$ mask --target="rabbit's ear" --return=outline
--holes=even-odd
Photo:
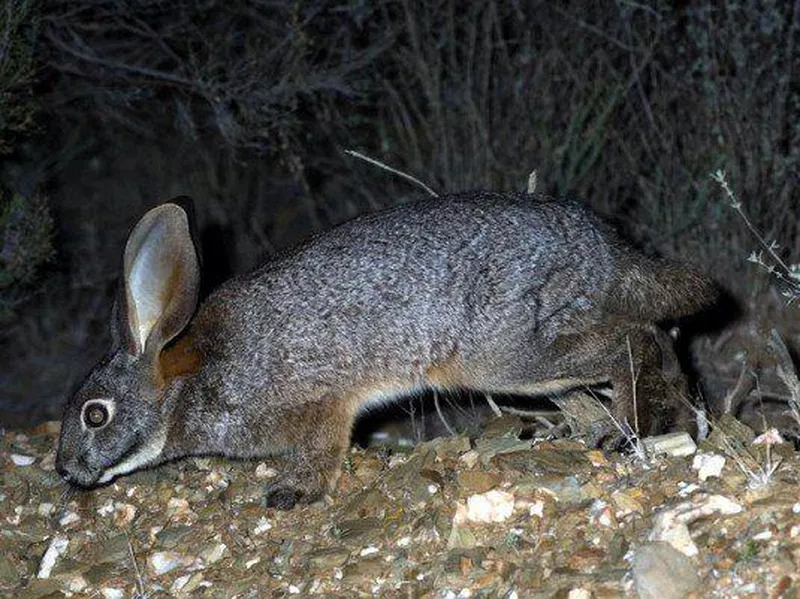
[[[186,209],[176,203],[166,203],[151,210],[143,216],[129,236],[124,255],[124,283],[116,309],[121,339],[132,355],[148,354],[154,356],[187,325],[197,306],[200,279],[198,255],[192,235],[190,216]]]

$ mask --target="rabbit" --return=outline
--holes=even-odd
[[[266,490],[265,505],[285,509],[321,498],[336,482],[356,417],[372,407],[418,391],[466,389],[527,396],[559,393],[588,385],[612,385],[611,412],[618,422],[637,423],[645,435],[670,426],[688,426],[691,413],[682,376],[662,374],[662,364],[675,361],[654,324],[708,310],[720,295],[717,283],[690,266],[643,255],[621,239],[600,217],[579,203],[519,192],[471,192],[425,200],[358,217],[280,253],[254,271],[225,282],[199,304],[200,262],[187,200],[182,198],[154,207],[141,218],[126,241],[121,282],[112,317],[112,348],[66,402],[55,468],[69,484],[90,488],[132,471],[187,456],[214,455],[243,459],[279,455],[285,459],[284,471]],[[599,445],[615,435],[597,430],[593,443]]]

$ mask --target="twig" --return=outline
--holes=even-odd
[[[635,372],[631,345],[629,336],[626,335],[626,343],[629,361],[630,377],[631,375],[632,393],[633,410],[634,420],[634,432],[638,437],[639,431],[638,412],[637,391],[638,373]]]
[[[147,598],[149,594],[145,592],[143,577],[137,563],[131,542],[127,531],[125,534],[128,549],[135,573],[136,579],[137,597],[142,599]]]
[[[537,184],[537,171],[533,170],[530,174],[528,179],[527,188],[527,193],[532,196],[535,192]]]
[[[433,394],[434,400],[434,405],[438,416],[440,420],[443,424],[448,432],[452,437],[457,435],[456,431],[452,428],[446,419],[440,407],[438,391],[434,390]]]
[[[746,361],[742,366],[739,377],[734,387],[725,397],[723,401],[723,408],[724,414],[728,414],[735,415],[741,405],[748,394],[752,391],[755,386],[755,382],[754,378],[750,372],[749,366]]]
[[[345,149],[344,152],[350,155],[363,160],[375,166],[397,175],[422,187],[427,193],[433,197],[438,197],[440,195],[420,180],[415,177],[397,169],[357,151],[349,149]]]
[[[488,404],[492,410],[496,417],[502,416],[502,412],[500,408],[493,399],[490,394],[485,394],[485,398]]]

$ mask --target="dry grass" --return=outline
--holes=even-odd
[[[89,365],[74,349],[103,327],[89,306],[108,297],[125,231],[148,204],[186,191],[196,196],[202,225],[219,233],[221,252],[207,256],[215,283],[301,236],[362,212],[417,198],[424,193],[401,179],[345,155],[342,148],[355,148],[444,192],[480,187],[522,189],[534,164],[539,192],[578,196],[617,219],[624,230],[647,249],[695,260],[747,300],[768,284],[739,257],[751,244],[732,212],[724,210],[708,173],[725,167],[732,186],[748,199],[748,213],[765,239],[793,240],[784,253],[800,256],[794,211],[800,153],[800,123],[792,114],[800,99],[794,79],[800,60],[796,42],[800,16],[791,3],[689,3],[685,8],[620,1],[588,5],[584,2],[472,3],[465,5],[439,0],[355,2],[233,2],[119,3],[105,0],[41,4],[37,59],[40,76],[49,83],[38,97],[49,127],[34,156],[54,156],[73,139],[73,153],[48,169],[58,229],[58,276],[47,283],[5,345],[16,364],[41,362],[41,350],[28,344],[24,331],[46,326],[71,333],[51,342],[49,364],[55,380],[71,381]],[[20,376],[9,369],[0,382],[0,397],[17,403],[66,393],[65,385],[26,383],[28,391],[18,391]],[[53,287],[70,290],[63,302],[52,301]],[[4,173],[2,180],[13,188],[21,178]],[[41,168],[41,160],[31,160],[27,169]]]

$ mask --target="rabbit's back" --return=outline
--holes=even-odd
[[[345,374],[368,377],[376,370],[404,381],[421,377],[424,370],[457,352],[463,360],[482,360],[488,364],[510,360],[521,342],[532,351],[547,345],[575,319],[591,320],[614,273],[616,240],[593,215],[574,203],[539,200],[526,194],[481,193],[433,199],[354,219],[301,245],[246,276],[232,280],[208,299],[197,320],[209,330],[213,348],[255,375],[263,372],[282,379],[291,376],[334,384]]]

